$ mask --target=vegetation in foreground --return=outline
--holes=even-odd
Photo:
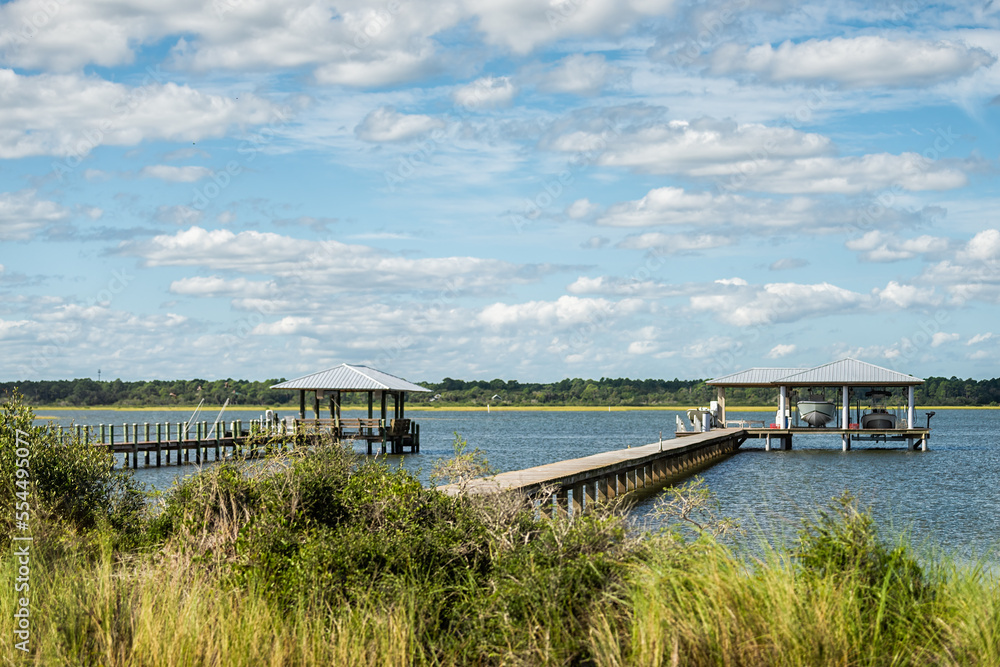
[[[446,378],[439,382],[420,382],[432,392],[408,396],[409,404],[441,407],[498,405],[511,406],[629,406],[641,407],[705,405],[716,398],[716,389],[706,384],[704,380],[603,378],[585,380],[580,378],[566,379],[553,383],[525,383],[502,379],[467,381]],[[283,379],[256,381],[227,379],[210,381],[201,379],[164,381],[160,380],[124,382],[119,379],[99,382],[86,378],[70,380],[8,382],[0,384],[0,400],[18,390],[31,405],[71,407],[106,406],[125,407],[194,406],[204,399],[207,405],[220,405],[228,399],[233,406],[298,406],[298,392],[269,389]],[[1000,406],[1000,378],[981,380],[932,377],[916,388],[915,398],[918,405],[951,406]],[[728,393],[729,405],[772,406],[778,404],[774,388],[731,388]],[[344,405],[360,407],[368,401],[364,394],[344,394]],[[905,405],[906,397],[899,391],[898,404]]]
[[[31,651],[27,656],[13,648],[18,563],[8,550],[0,561],[0,630],[4,637],[3,664],[89,665],[1000,665],[1000,589],[984,568],[918,562],[905,543],[888,543],[878,537],[871,518],[847,495],[802,528],[795,546],[754,559],[735,555],[716,538],[732,525],[711,515],[710,496],[698,482],[669,492],[657,511],[674,519],[658,534],[634,535],[619,506],[571,520],[540,518],[521,497],[449,497],[376,460],[360,459],[334,443],[307,454],[274,459],[251,475],[240,461],[215,466],[171,489],[150,511],[133,480],[88,448],[58,446],[48,431],[31,427],[32,412],[16,399],[4,407],[0,446],[2,469],[0,524],[7,538],[24,534],[16,525],[16,447],[30,443]],[[455,464],[437,471],[443,477],[481,471],[481,460],[458,446]]]

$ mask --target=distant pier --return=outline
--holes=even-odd
[[[90,426],[55,427],[60,443],[71,437],[90,445],[124,455],[124,467],[139,468],[141,454],[144,467],[156,467],[223,460],[229,458],[254,458],[287,451],[299,447],[310,447],[324,440],[365,441],[369,455],[373,454],[373,444],[383,454],[419,453],[419,425],[407,419],[392,420],[343,418],[310,420],[289,419],[283,420],[235,420],[229,423],[185,422],[102,424]]]

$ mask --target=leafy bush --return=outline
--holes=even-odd
[[[16,526],[17,504],[30,495],[32,510],[81,529],[88,529],[103,525],[109,525],[118,537],[135,536],[142,528],[141,518],[145,510],[145,496],[140,485],[134,480],[130,471],[115,470],[111,451],[95,447],[74,437],[61,442],[55,431],[45,426],[33,426],[34,416],[31,408],[23,404],[21,395],[15,393],[2,407],[0,419],[0,530],[8,536]],[[27,477],[17,478],[18,463],[27,458]],[[17,455],[23,451],[27,449],[27,457]]]

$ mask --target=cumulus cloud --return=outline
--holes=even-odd
[[[778,359],[789,355],[795,352],[798,347],[794,344],[778,344],[771,349],[767,354],[766,357],[772,359]]]
[[[896,281],[890,281],[885,288],[873,290],[873,294],[885,304],[905,309],[914,306],[925,306],[938,305],[942,299],[936,294],[934,287],[926,288],[901,284]]]
[[[140,175],[144,177],[155,178],[171,182],[182,183],[196,182],[201,179],[212,176],[212,171],[206,167],[198,166],[188,166],[150,165],[145,167],[140,171]]]
[[[991,303],[1000,303],[1000,230],[988,229],[979,232],[965,244],[953,252],[951,256],[926,268],[919,279],[927,284],[943,286],[956,306],[970,300],[979,300]]]
[[[186,86],[154,80],[139,88],[79,75],[50,75],[24,76],[8,69],[0,69],[0,144],[0,158],[11,159],[39,155],[68,156],[80,160],[99,145],[131,146],[152,139],[192,141],[221,136],[234,126],[262,124],[273,120],[278,112],[272,104],[251,94],[241,95],[239,100],[203,93]]]
[[[69,215],[69,211],[55,202],[37,199],[35,190],[23,190],[12,193],[0,193],[0,240],[11,241],[24,241],[32,239],[38,230],[48,225],[65,220]]]
[[[479,313],[477,320],[481,323],[494,328],[525,326],[544,326],[554,328],[561,328],[584,325],[596,327],[607,323],[613,318],[633,313],[643,307],[644,303],[641,299],[626,299],[616,302],[601,298],[583,298],[564,294],[555,301],[533,301],[516,304],[496,303],[486,307]]]
[[[769,270],[774,271],[789,270],[801,268],[810,265],[807,260],[799,258],[782,258],[769,265]]]
[[[712,234],[680,234],[646,233],[627,237],[616,246],[625,249],[643,249],[654,250],[659,254],[678,254],[689,253],[717,248],[732,245],[735,241],[732,237]]]
[[[707,226],[770,229],[797,227],[809,222],[808,230],[812,232],[831,231],[831,226],[818,221],[831,217],[820,213],[817,201],[802,197],[794,197],[781,200],[725,194],[718,195],[708,192],[690,192],[678,187],[667,186],[653,189],[640,199],[618,203],[608,207],[597,220],[597,224],[618,227],[692,226],[702,229]]]
[[[459,105],[471,110],[486,109],[509,106],[517,94],[517,88],[507,76],[498,77],[486,76],[456,89],[453,95],[454,101]]]
[[[859,36],[855,37],[838,37],[827,40],[812,39],[797,43],[788,40],[775,48],[768,44],[750,47],[733,44],[721,46],[711,58],[711,70],[717,74],[748,72],[774,83],[832,81],[848,87],[867,87],[928,86],[967,75],[980,68],[992,65],[997,58],[985,50],[944,41],[934,42],[928,40],[904,39],[891,40],[881,36]]]
[[[872,302],[870,297],[826,283],[817,284],[774,283],[761,286],[738,284],[723,285],[723,289],[690,297],[690,307],[697,312],[710,312],[723,322],[736,326],[752,326],[772,324],[778,322],[794,322],[805,318],[827,315],[839,315],[869,307]]]
[[[571,219],[578,220],[586,218],[600,210],[600,206],[591,202],[586,198],[574,201],[566,210],[566,215]]]
[[[170,235],[159,235],[147,241],[125,241],[119,247],[117,253],[141,257],[147,266],[200,266],[215,271],[237,271],[245,273],[267,273],[287,281],[320,284],[341,291],[356,291],[403,288],[409,290],[477,290],[496,291],[509,284],[532,282],[555,267],[534,265],[517,265],[502,261],[469,257],[414,258],[392,255],[369,246],[345,244],[334,240],[317,242],[268,232],[244,231],[238,233],[225,229],[209,230],[195,226]]]
[[[390,142],[407,140],[424,134],[434,129],[443,127],[443,121],[419,114],[401,114],[391,107],[382,107],[369,113],[355,129],[355,135],[366,141],[375,142]]]
[[[870,262],[891,262],[909,259],[922,255],[930,255],[944,253],[949,247],[949,241],[943,238],[925,235],[912,239],[904,239],[876,230],[865,233],[862,237],[849,240],[845,244],[848,249],[859,252],[862,260]]]
[[[566,152],[595,151],[598,164],[623,167],[655,174],[672,174],[716,180],[724,190],[733,191],[750,187],[754,190],[788,194],[856,194],[893,187],[914,191],[954,189],[966,185],[968,180],[964,172],[944,162],[931,160],[917,153],[888,154],[884,153],[839,157],[830,155],[835,149],[828,137],[784,127],[773,127],[755,123],[741,124],[702,118],[694,121],[673,121],[611,133],[606,130],[580,129],[563,132],[545,142],[545,147]]]
[[[275,295],[277,288],[274,281],[250,281],[245,278],[225,279],[219,276],[195,276],[173,281],[169,288],[170,293],[203,297],[213,297],[224,296],[248,298],[261,298]]]
[[[932,335],[931,344],[932,347],[938,347],[946,343],[958,341],[960,338],[960,334],[956,333],[937,332]]]
[[[622,87],[628,83],[629,70],[609,63],[602,54],[574,54],[561,60],[551,69],[538,77],[538,86],[546,92],[575,94],[589,96],[598,94],[607,87]]]
[[[966,342],[966,345],[970,346],[979,344],[987,341],[993,338],[994,334],[991,332],[985,332],[987,333],[976,334]]]

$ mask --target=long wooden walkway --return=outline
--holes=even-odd
[[[420,426],[408,419],[338,419],[324,419],[278,421],[254,420],[212,424],[205,422],[99,424],[95,426],[56,427],[60,442],[73,438],[97,448],[103,448],[124,456],[124,467],[138,468],[141,454],[145,466],[179,465],[191,462],[198,464],[233,457],[253,458],[304,446],[311,446],[323,438],[366,441],[368,454],[372,454],[373,444],[378,446],[382,454],[419,453]]]
[[[735,453],[747,437],[745,429],[719,429],[707,433],[695,434],[682,439],[670,439],[642,446],[602,453],[474,480],[464,484],[445,485],[438,488],[450,494],[466,493],[484,494],[508,491],[519,491],[538,500],[546,513],[554,499],[556,511],[566,512],[571,502],[574,513],[583,512],[592,503],[605,502],[634,491],[662,486],[677,476]]]

